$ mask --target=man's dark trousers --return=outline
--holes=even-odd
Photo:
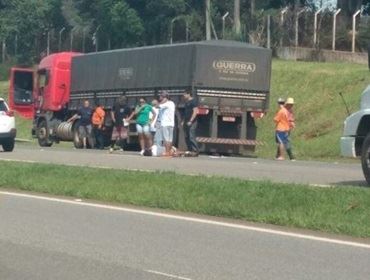
[[[184,123],[184,125],[185,139],[188,150],[192,152],[198,153],[199,151],[198,145],[196,141],[196,134],[197,122],[193,122],[190,127],[187,123]]]

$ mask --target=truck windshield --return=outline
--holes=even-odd
[[[33,81],[33,74],[32,72],[28,72],[16,71],[14,74],[14,103],[20,105],[25,105],[30,104],[32,103]]]

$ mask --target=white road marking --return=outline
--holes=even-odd
[[[321,242],[367,249],[370,249],[370,244],[337,239],[314,236],[315,235],[302,234],[285,231],[270,229],[254,226],[250,226],[225,222],[220,222],[206,219],[183,216],[172,214],[168,214],[151,211],[134,209],[109,205],[85,202],[80,202],[72,200],[34,195],[22,193],[16,193],[5,191],[0,191],[0,194],[5,195],[19,197],[42,200],[61,203],[76,205],[80,206],[97,208],[118,211],[131,213],[164,218],[184,221],[217,226],[251,231],[264,233],[295,238]]]
[[[321,184],[310,184],[308,185],[313,187],[328,188],[333,188],[337,187],[335,185]]]
[[[165,276],[169,278],[175,279],[186,280],[192,280],[192,279],[179,276],[166,273],[156,271],[152,270],[145,270],[145,272],[146,272],[158,275]]]
[[[0,158],[1,161],[12,162],[16,162],[31,163],[37,163],[36,161],[28,160],[14,159],[10,159]]]

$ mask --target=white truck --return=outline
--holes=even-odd
[[[361,97],[361,101],[360,110],[350,115],[344,122],[344,127],[343,134],[341,138],[341,155],[345,157],[352,157],[354,158],[361,157],[363,173],[365,177],[368,184],[370,185],[370,84],[363,92]]]

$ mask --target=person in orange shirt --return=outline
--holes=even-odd
[[[277,149],[275,159],[279,158],[281,154],[280,152],[279,141],[276,135],[275,136],[275,141],[277,145]],[[278,111],[282,108],[283,108],[285,103],[285,99],[282,98],[278,98],[277,102],[278,106]]]
[[[95,110],[92,116],[93,131],[96,141],[96,148],[99,149],[104,149],[104,137],[103,135],[105,112],[101,104],[97,103],[96,106]]]
[[[276,125],[276,130],[275,134],[278,145],[278,151],[276,159],[279,160],[284,160],[283,154],[285,149],[290,159],[291,160],[295,160],[291,148],[289,137],[290,130],[292,129],[292,123],[291,125],[292,116],[289,112],[292,108],[294,104],[294,98],[288,98],[284,106],[280,106],[279,110],[275,116],[274,121]]]

